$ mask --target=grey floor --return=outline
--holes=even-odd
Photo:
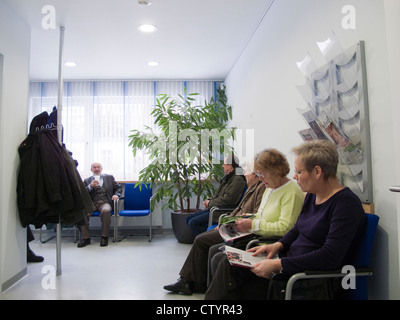
[[[28,299],[41,300],[160,300],[204,300],[204,294],[194,294],[190,296],[169,293],[163,289],[163,285],[175,282],[179,276],[178,273],[192,245],[178,243],[171,231],[165,231],[160,234],[155,234],[152,242],[148,242],[147,237],[130,237],[114,244],[111,239],[107,247],[99,247],[100,238],[92,238],[91,244],[84,248],[77,248],[73,237],[63,236],[61,250],[61,275],[52,276],[52,272],[56,269],[56,240],[52,239],[46,243],[41,243],[38,236],[30,245],[33,251],[37,254],[41,255],[46,259],[41,263],[28,263],[26,276],[0,295],[0,300],[24,300]]]

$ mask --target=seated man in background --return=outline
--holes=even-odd
[[[246,187],[246,181],[243,175],[240,171],[242,171],[235,156],[231,155],[226,157],[222,166],[225,173],[224,177],[220,180],[220,185],[215,194],[211,199],[205,200],[203,204],[205,208],[205,210],[194,213],[190,215],[186,218],[186,223],[196,236],[207,230],[210,211],[213,207],[226,206],[230,206],[234,207],[238,205],[242,196],[244,188]]]
[[[101,238],[100,246],[108,246],[108,238],[111,221],[111,213],[113,206],[113,201],[118,199],[122,194],[122,186],[116,182],[114,176],[107,174],[102,174],[103,166],[99,163],[93,163],[91,166],[92,176],[85,179],[84,184],[87,189],[97,211],[99,211],[102,225]],[[78,223],[78,227],[81,233],[81,240],[78,244],[78,248],[84,247],[90,243],[89,219],[92,214],[90,211],[84,221]]]

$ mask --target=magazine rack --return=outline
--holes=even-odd
[[[323,139],[328,139],[337,145],[340,158],[338,170],[338,177],[342,184],[348,187],[359,196],[363,203],[372,203],[372,185],[371,164],[367,83],[365,57],[364,42],[360,42],[330,59],[326,65],[305,72],[306,84],[298,88],[307,103],[307,109],[298,109],[310,128],[299,132],[304,140]],[[305,58],[310,60],[309,56]]]

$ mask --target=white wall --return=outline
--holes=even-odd
[[[400,1],[396,0],[385,0],[386,25],[387,29],[386,35],[388,47],[388,59],[390,75],[391,93],[391,107],[393,116],[392,121],[393,136],[396,137],[400,137],[400,127],[399,123],[400,115],[400,103],[396,93],[400,92],[400,80],[399,76],[400,72],[400,39],[399,35],[400,25],[399,19],[400,11]],[[395,154],[393,160],[395,164],[397,164],[393,181],[393,185],[400,185],[400,147],[397,139],[397,145],[393,146]],[[397,216],[399,215],[400,201],[400,194],[393,194],[391,198],[393,198],[391,205],[397,209]],[[397,220],[397,230],[400,230],[400,219]],[[400,238],[398,235],[398,241],[400,244]],[[393,241],[395,241],[396,237],[393,237]]]
[[[16,179],[19,160],[17,149],[19,145],[26,136],[28,87],[29,81],[30,33],[30,28],[8,5],[4,0],[0,0],[0,53],[3,57],[3,77],[1,94],[0,133],[0,251],[0,293],[26,273],[26,229],[22,228],[19,219],[16,201]]]
[[[373,195],[376,212],[381,218],[372,259],[376,273],[370,282],[370,299],[400,299],[399,272],[399,250],[398,217],[400,196],[390,192],[387,188],[392,185],[400,185],[400,177],[398,168],[400,146],[393,136],[399,136],[398,122],[399,118],[398,101],[394,95],[399,89],[398,74],[388,72],[395,66],[398,71],[400,19],[399,0],[323,0],[276,0],[247,47],[225,81],[229,100],[234,109],[233,114],[234,124],[241,129],[255,129],[255,152],[267,147],[275,147],[286,153],[292,165],[294,158],[290,151],[292,147],[303,142],[297,132],[307,126],[295,108],[306,108],[304,100],[298,92],[296,86],[304,84],[304,79],[296,64],[309,52],[318,67],[326,63],[315,42],[327,40],[333,30],[345,50],[361,40],[365,40],[370,114],[373,182]],[[342,28],[342,7],[349,4],[356,8],[356,30],[346,30]]]

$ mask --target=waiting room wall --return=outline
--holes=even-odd
[[[3,80],[1,100],[0,133],[0,223],[0,293],[26,274],[26,229],[22,228],[19,219],[16,200],[16,179],[19,160],[17,150],[19,145],[26,136],[28,87],[29,81],[30,37],[30,28],[8,5],[4,0],[0,0],[0,52],[3,56]]]

